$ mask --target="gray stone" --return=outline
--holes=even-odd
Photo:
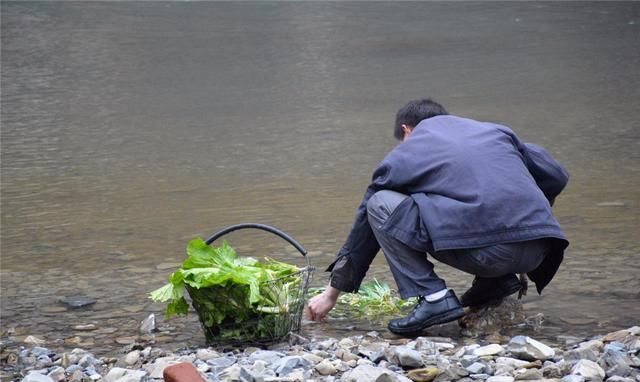
[[[435,382],[447,382],[457,380],[470,374],[467,370],[457,365],[452,365],[447,368],[437,368],[443,371],[435,378]]]
[[[102,363],[96,359],[91,355],[90,354],[86,354],[78,361],[78,365],[84,368],[86,368],[94,366]]]
[[[34,372],[29,372],[22,380],[22,382],[55,382],[52,378],[46,375]]]
[[[541,370],[532,368],[533,369],[524,369],[516,370],[514,374],[515,379],[518,380],[538,380],[543,379],[543,374]]]
[[[545,365],[542,369],[543,377],[551,379],[556,378],[560,378],[564,375],[563,374],[559,367],[554,364],[546,366]]]
[[[243,382],[264,382],[264,376],[259,372],[245,368],[246,367],[241,367],[240,370],[240,380]]]
[[[52,365],[52,361],[50,357],[47,355],[39,355],[36,360],[34,367],[37,369],[47,368]]]
[[[489,378],[491,376],[488,374],[482,373],[480,374],[470,374],[469,377],[470,378],[473,380],[485,380]],[[458,380],[458,382],[462,381],[460,380]]]
[[[271,364],[284,357],[285,355],[280,352],[268,350],[258,350],[253,353],[249,356],[249,360],[253,362],[257,360],[263,361],[269,364]]]
[[[555,355],[555,351],[548,346],[538,341],[527,336],[515,336],[510,341],[507,348],[512,354],[521,359],[528,360],[545,360],[553,358]]]
[[[58,382],[64,381],[66,379],[65,370],[64,368],[60,367],[55,367],[46,375],[51,378],[53,381]]]
[[[479,374],[483,373],[486,369],[486,365],[482,363],[478,362],[474,362],[474,363],[464,368],[472,374]]]
[[[562,355],[564,359],[569,362],[576,362],[582,359],[586,359],[596,362],[598,358],[598,354],[591,349],[587,348],[578,348],[567,351]]]
[[[369,365],[361,365],[343,374],[340,380],[343,382],[359,382],[363,381],[372,382],[398,382],[398,378],[396,377],[395,373],[387,369]]]
[[[365,357],[366,357],[373,362],[378,362],[386,358],[385,351],[389,344],[383,343],[372,343],[370,344],[358,346],[357,353]]]
[[[581,360],[576,363],[572,369],[572,375],[579,375],[584,377],[585,381],[596,382],[603,382],[605,375],[605,371],[596,363],[592,361],[586,360]]]
[[[387,359],[392,362],[404,367],[413,368],[417,368],[422,366],[423,364],[421,353],[417,351],[406,346],[398,346],[390,348],[387,352]]]
[[[310,369],[312,366],[312,364],[301,356],[286,356],[279,359],[272,364],[271,368],[275,371],[278,376],[284,376],[290,373],[297,368],[302,368],[306,370]]]
[[[231,366],[237,362],[237,358],[232,354],[227,354],[227,355],[220,357],[207,360],[206,363],[210,365],[219,369],[221,369],[226,368]]]

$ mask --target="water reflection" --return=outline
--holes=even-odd
[[[321,269],[330,262],[346,234],[374,164],[395,144],[391,137],[391,122],[396,109],[409,99],[431,94],[457,114],[509,124],[524,138],[544,145],[570,170],[573,180],[554,208],[572,243],[561,271],[542,297],[526,296],[526,312],[546,316],[542,338],[564,333],[583,336],[638,324],[639,309],[638,246],[640,169],[638,118],[638,3],[338,3],[47,3],[2,2],[2,191],[1,266],[3,339],[36,335],[60,346],[88,345],[106,352],[137,334],[138,323],[150,313],[161,314],[162,306],[148,302],[145,293],[163,284],[172,270],[167,265],[181,262],[187,241],[239,222],[255,221],[272,224],[288,232],[309,249],[312,263]],[[268,235],[241,233],[228,239],[243,254],[281,256],[289,261],[300,261],[296,253]],[[156,342],[169,346],[198,345],[204,340],[193,317],[159,324],[172,334],[156,334]],[[305,325],[305,330],[316,335],[385,329],[384,319],[371,322],[355,319]],[[87,310],[62,310],[58,298],[79,293],[99,301]],[[471,277],[444,267],[438,269],[451,287],[462,293]],[[382,255],[375,262],[369,277],[390,281]],[[94,333],[73,329],[92,322],[98,327]],[[326,274],[316,273],[316,285],[326,283]],[[448,326],[441,335],[456,336],[455,330]]]

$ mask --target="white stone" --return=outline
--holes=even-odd
[[[401,366],[411,368],[417,368],[422,366],[423,362],[421,354],[419,351],[412,349],[406,346],[397,346],[389,349],[390,357],[389,361],[396,363]]]
[[[396,382],[399,380],[392,371],[379,367],[368,365],[361,365],[343,374],[341,378],[341,382],[359,382],[363,381],[372,382]]]
[[[491,376],[485,381],[488,382],[514,382],[515,380],[513,377],[509,376]]]
[[[159,358],[152,364],[146,366],[145,369],[149,374],[150,378],[154,379],[158,379],[163,378],[163,372],[165,368],[173,364],[179,363],[175,358],[176,357],[163,357]]]
[[[133,370],[115,367],[111,369],[107,375],[103,379],[104,382],[140,382],[147,374],[144,370]]]
[[[34,372],[29,372],[22,381],[23,382],[54,382],[54,380],[50,377],[46,375]]]
[[[23,342],[27,344],[38,346],[43,345],[47,342],[46,341],[37,337],[30,335],[26,337]]]
[[[139,361],[140,357],[140,352],[139,350],[135,350],[130,352],[125,356],[124,361],[127,365],[131,366],[135,364]]]
[[[221,357],[219,353],[213,350],[209,349],[198,349],[196,353],[196,358],[200,360],[205,361],[216,358],[217,358]]]
[[[323,360],[315,366],[315,370],[320,374],[324,376],[337,374],[337,370],[332,363],[328,360]]]
[[[508,357],[499,357],[497,358],[496,359],[496,366],[504,368],[505,367],[515,369],[523,367],[531,362]]]
[[[504,349],[501,345],[497,344],[491,344],[489,345],[480,347],[473,350],[473,355],[480,357],[483,356],[487,356],[494,355],[502,353]]]
[[[595,362],[588,360],[580,360],[573,366],[571,374],[583,376],[586,381],[597,382],[603,382],[605,375],[605,371]]]
[[[521,359],[528,360],[546,360],[555,357],[555,351],[548,346],[538,341],[527,336],[515,336],[510,341],[507,348],[512,354]]]

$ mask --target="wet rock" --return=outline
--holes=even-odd
[[[458,321],[460,325],[463,329],[463,333],[470,336],[482,333],[491,333],[506,328],[524,323],[525,317],[524,311],[521,302],[512,297],[507,297],[497,305],[490,305],[478,308],[468,310],[464,317]]]
[[[596,363],[592,361],[586,360],[581,360],[576,363],[572,369],[572,375],[578,375],[584,377],[585,381],[590,382],[603,382],[605,375],[605,371]]]
[[[97,326],[94,324],[85,324],[83,325],[76,325],[72,327],[74,330],[83,331],[92,331],[97,329]]]
[[[74,296],[68,296],[60,299],[59,302],[73,309],[81,308],[93,305],[98,301],[86,296],[76,295]]]
[[[148,317],[141,321],[140,325],[139,330],[141,334],[149,334],[154,332],[157,331],[156,325],[155,314],[151,313]]]
[[[46,341],[37,337],[30,335],[29,335],[22,341],[26,344],[31,345],[37,345],[35,346],[43,345],[47,342]]]
[[[507,348],[512,354],[521,359],[528,360],[544,360],[553,358],[555,355],[555,351],[546,345],[538,341],[527,336],[515,336],[510,341]]]
[[[341,381],[346,382],[359,382],[363,381],[378,382],[397,382],[398,380],[394,372],[384,368],[368,365],[363,365],[355,368],[354,369],[343,374]]]

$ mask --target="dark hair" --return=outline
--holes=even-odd
[[[396,119],[394,129],[394,137],[400,140],[402,140],[404,136],[404,132],[402,126],[403,124],[414,127],[425,119],[440,115],[448,115],[448,113],[444,107],[438,103],[430,99],[422,99],[420,100],[414,100],[407,103],[406,105],[399,109],[396,115]]]

